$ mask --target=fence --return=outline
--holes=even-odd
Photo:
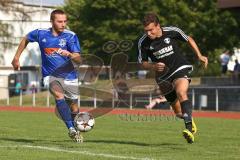
[[[240,111],[240,86],[223,86],[219,87],[199,86],[197,87],[190,87],[188,94],[193,106],[194,110],[212,110],[217,112],[222,111]],[[100,93],[93,87],[91,92],[92,96],[88,94],[88,97],[80,94],[78,100],[78,106],[87,106],[96,108],[99,107],[106,107],[119,108],[123,107],[131,109],[138,108],[142,108],[151,101],[152,98],[159,95],[152,93],[143,94],[139,95],[140,94],[129,93],[123,98],[119,98],[117,92],[113,90],[110,97],[106,99],[98,98],[102,96],[101,91]],[[32,107],[41,106],[45,106],[50,107],[55,105],[54,99],[47,89],[38,93],[34,92],[30,93],[24,92],[21,89],[18,96],[8,97],[0,100],[0,105],[9,106],[34,106]],[[2,90],[9,90],[9,88],[0,88]],[[37,91],[42,90],[42,88],[38,88]]]

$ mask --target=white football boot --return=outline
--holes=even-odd
[[[76,129],[72,127],[70,128],[69,129],[69,133],[68,133],[70,138],[75,142],[80,143],[81,143],[83,142],[83,138],[79,131],[76,131]]]

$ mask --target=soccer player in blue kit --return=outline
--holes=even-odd
[[[73,32],[65,29],[67,22],[67,16],[64,11],[57,9],[51,12],[50,20],[53,27],[46,29],[36,29],[28,33],[21,41],[19,45],[15,55],[12,61],[12,64],[15,70],[20,70],[20,66],[19,59],[21,54],[28,44],[30,42],[37,42],[39,45],[41,53],[42,65],[42,73],[44,85],[49,85],[49,89],[51,93],[54,97],[56,102],[56,108],[68,129],[68,133],[70,138],[77,142],[82,142],[83,139],[79,131],[75,129],[73,122],[74,117],[79,111],[77,104],[78,92],[78,73],[74,67],[74,63],[77,64],[81,62],[80,51],[80,46],[79,41],[77,35]]]

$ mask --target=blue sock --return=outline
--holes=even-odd
[[[59,99],[61,100],[56,100],[56,106],[59,113],[66,125],[69,130],[70,127],[74,127],[73,122],[73,120],[71,116],[71,111],[68,105],[65,100],[66,99]]]

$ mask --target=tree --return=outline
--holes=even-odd
[[[118,43],[123,40],[127,40],[136,41],[137,37],[142,33],[141,24],[140,20],[146,11],[141,13],[140,11],[149,10],[151,6],[144,5],[147,3],[152,3],[153,0],[139,1],[137,6],[134,0],[120,0],[122,1],[114,0],[107,0],[109,1],[101,0],[69,0],[64,8],[68,12],[69,16],[69,24],[70,28],[76,32],[79,36],[81,41],[85,52],[89,53],[93,53],[104,58],[105,64],[108,64],[111,56],[103,51],[102,48],[105,43],[109,41],[115,41]],[[136,48],[131,50],[130,58],[134,61],[133,57],[137,57]]]
[[[152,0],[120,0],[72,0],[68,0],[63,8],[69,15],[69,27],[78,34],[82,43],[84,53],[93,53],[103,58],[107,65],[111,56],[103,51],[102,46],[108,41],[113,41],[130,40],[136,43],[136,41],[143,32],[141,20],[146,12],[154,12],[158,14],[162,26],[174,25],[183,29],[187,34],[192,36],[197,42],[202,51],[202,53],[209,56],[210,62],[214,62],[218,55],[217,51],[223,50],[225,48],[232,48],[239,45],[239,30],[240,20],[239,15],[232,11],[226,10],[219,10],[216,5],[216,0],[195,1],[189,0],[170,0],[166,1]],[[135,45],[131,50],[126,53],[130,56],[130,61],[136,61],[137,53],[137,45]],[[183,50],[185,54],[189,54],[190,60],[193,60],[192,51],[191,52],[185,44],[183,45]],[[214,69],[210,69],[209,74],[213,74]],[[216,68],[216,63],[214,66],[209,68]],[[117,53],[120,50],[116,50]]]

